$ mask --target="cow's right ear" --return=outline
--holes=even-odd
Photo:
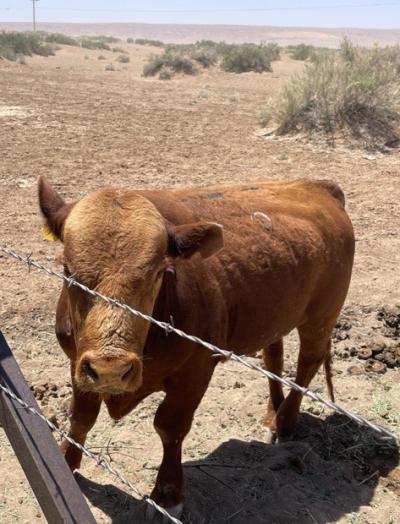
[[[50,233],[58,239],[62,240],[63,228],[64,223],[73,205],[74,204],[67,204],[64,200],[44,177],[40,176],[38,179],[38,192],[40,209],[46,221],[47,227]]]

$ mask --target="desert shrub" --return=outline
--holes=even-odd
[[[122,54],[117,57],[117,61],[121,63],[129,63],[130,61],[130,57],[126,54]]]
[[[113,47],[112,50],[112,52],[117,53],[125,54],[127,53],[123,48],[119,47]]]
[[[48,56],[56,54],[53,46],[48,43],[44,43],[40,34],[29,32],[8,32],[4,31],[0,33],[0,56],[10,60],[16,60],[19,55],[31,56],[35,54],[42,56]]]
[[[118,38],[113,36],[101,35],[94,36],[90,35],[88,36],[84,36],[83,39],[87,40],[91,40],[110,44],[119,42],[122,41]]]
[[[107,64],[105,67],[105,71],[115,71],[115,68],[113,64],[111,63]]]
[[[295,46],[289,46],[290,56],[292,58],[296,60],[299,60],[304,61],[310,58],[315,52],[315,47],[311,45],[307,45],[303,43]]]
[[[104,50],[111,50],[110,46],[106,42],[102,40],[98,40],[90,38],[85,37],[80,40],[80,44],[82,48],[93,50],[97,49]]]
[[[160,73],[162,69],[167,69],[171,74],[181,73],[189,75],[197,74],[197,69],[193,61],[188,56],[170,49],[165,51],[162,55],[152,55],[144,66],[143,75],[146,76],[154,76]]]
[[[134,43],[134,39],[132,38],[127,38],[126,42],[129,44],[130,44]]]
[[[259,73],[272,71],[271,64],[271,60],[268,48],[263,45],[247,44],[243,44],[239,46],[233,46],[224,54],[221,66],[225,71],[239,73],[254,71]]]
[[[129,39],[136,44],[140,45],[144,45],[156,47],[165,47],[165,45],[162,41],[149,39],[142,38],[138,38],[133,41],[133,39]],[[128,38],[127,42],[129,40]]]
[[[218,62],[218,54],[216,50],[211,48],[205,48],[199,47],[192,50],[190,54],[190,58],[202,65],[204,68],[208,68],[214,65]]]
[[[158,74],[161,70],[163,67],[165,63],[165,59],[164,55],[152,55],[145,64],[143,70],[143,76],[147,77],[150,76],[154,76]]]
[[[103,55],[99,55],[98,58],[98,60],[106,60],[106,57]]]
[[[279,45],[275,43],[270,43],[266,44],[263,44],[264,49],[266,54],[268,54],[270,61],[276,61],[280,60],[281,56],[281,49]]]
[[[400,92],[398,88],[398,76],[396,59],[388,60],[389,50],[376,47],[371,50],[358,48],[347,41],[342,44],[340,53],[325,55],[316,62],[308,65],[302,74],[295,75],[283,91],[275,108],[274,117],[278,127],[278,135],[297,132],[333,134],[340,130],[349,132],[355,138],[363,140],[365,144],[376,146],[395,142],[399,139],[398,128],[400,121]]]
[[[171,67],[163,66],[160,71],[159,74],[159,79],[162,80],[169,80],[173,77],[174,73],[174,71],[170,68]]]
[[[79,45],[78,41],[73,38],[63,34],[59,33],[48,33],[42,32],[41,34],[44,42],[60,44],[61,45],[77,46]]]

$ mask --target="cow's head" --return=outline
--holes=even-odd
[[[166,222],[153,204],[147,199],[133,191],[108,188],[91,193],[75,204],[67,204],[45,179],[39,178],[39,203],[48,228],[64,245],[63,261],[65,274],[105,295],[115,298],[146,314],[152,314],[166,268],[171,259],[179,257],[189,258],[197,252],[205,259],[221,249],[223,242],[221,225],[199,222],[175,227]],[[84,390],[115,394],[137,390],[142,382],[142,357],[149,326],[147,322],[119,308],[112,307],[103,301],[94,299],[79,288],[72,286],[68,288],[69,304],[69,314],[73,327],[76,348],[75,367],[75,380],[78,387]]]

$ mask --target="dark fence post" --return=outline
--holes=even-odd
[[[48,522],[52,524],[97,524],[75,480],[61,454],[49,428],[43,420],[17,404],[0,389],[0,421]],[[40,410],[3,335],[0,330],[0,382],[34,409]]]

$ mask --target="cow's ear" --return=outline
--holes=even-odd
[[[169,239],[169,255],[173,257],[178,257],[189,258],[197,252],[204,258],[208,258],[222,249],[224,244],[223,235],[223,227],[217,223],[200,222],[195,223],[168,227]]]
[[[74,204],[67,204],[64,200],[44,177],[40,176],[38,179],[38,192],[40,209],[46,221],[47,233],[54,236],[57,239],[62,240],[63,225],[73,205]]]

